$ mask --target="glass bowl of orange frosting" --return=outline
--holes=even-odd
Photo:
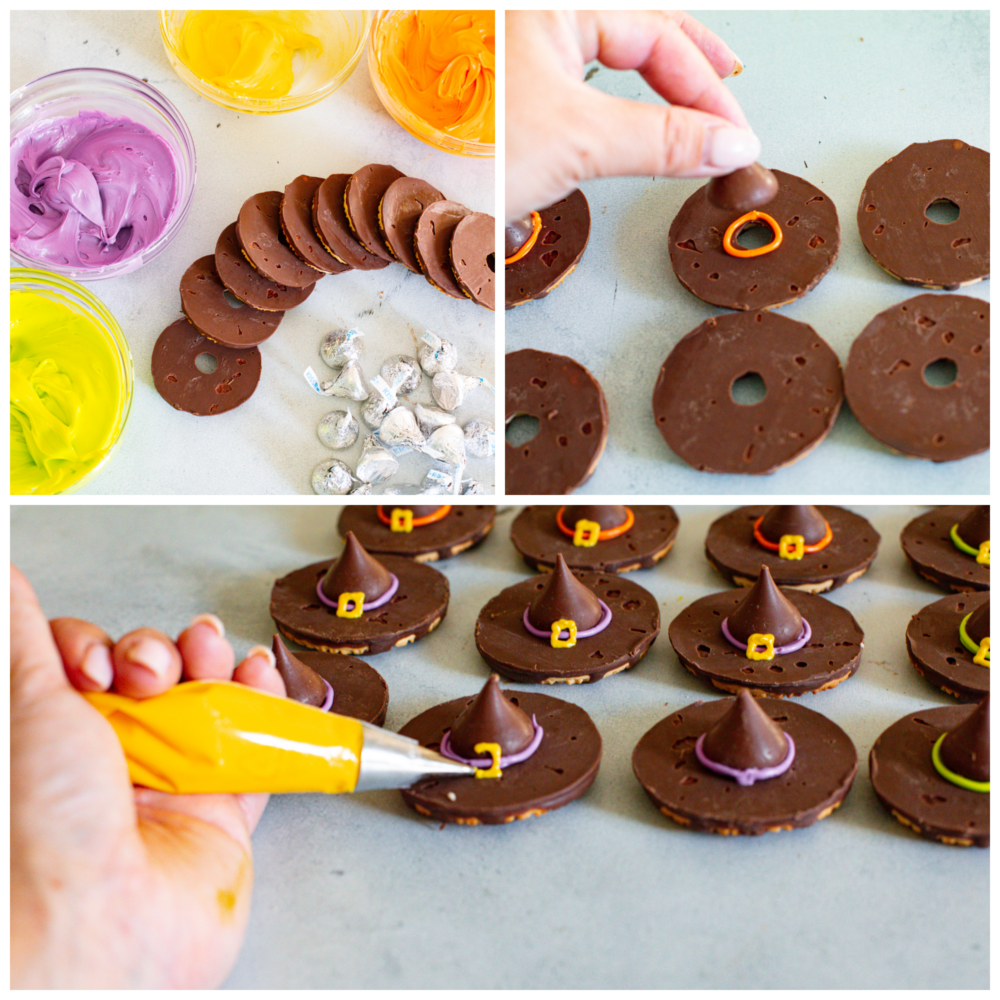
[[[405,130],[431,146],[447,152],[476,157],[495,156],[495,11],[381,10],[375,16],[368,45],[369,70],[374,89],[385,109]]]
[[[358,64],[371,26],[371,11],[333,10],[290,11],[212,10],[160,10],[160,32],[167,55],[178,76],[201,95],[224,107],[257,114],[280,114],[308,107],[326,98],[346,82]]]

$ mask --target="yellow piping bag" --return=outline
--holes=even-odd
[[[426,749],[410,739],[366,723],[227,681],[194,681],[181,683],[161,695],[140,700],[112,693],[88,693],[83,696],[111,723],[122,745],[133,784],[173,793],[316,792],[333,793],[408,786],[425,777],[472,776],[476,769]]]

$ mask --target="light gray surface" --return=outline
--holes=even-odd
[[[728,42],[745,63],[745,72],[727,82],[762,141],[761,163],[804,177],[833,198],[843,230],[841,252],[831,271],[811,293],[781,309],[781,314],[811,325],[845,363],[852,341],[878,312],[924,291],[892,279],[870,259],[858,236],[855,215],[863,183],[875,168],[911,143],[953,137],[989,150],[989,13],[972,11],[693,11],[694,15]],[[675,456],[655,428],[650,408],[654,382],[664,359],[682,336],[721,310],[700,301],[680,285],[670,265],[666,234],[681,205],[704,181],[642,178],[598,180],[582,185],[593,215],[590,244],[577,270],[547,298],[506,314],[506,351],[535,347],[571,356],[589,368],[607,394],[610,417],[609,444],[594,476],[579,492],[598,494],[735,494],[739,493],[966,494],[989,492],[989,454],[938,465],[892,453],[864,431],[845,405],[829,437],[802,460],[767,477],[699,473]],[[660,101],[636,73],[601,68],[590,83],[618,96]],[[961,290],[966,294],[989,300],[988,281]]]
[[[316,426],[325,412],[348,405],[358,414],[358,404],[337,397],[321,398],[310,389],[301,373],[311,364],[321,380],[335,377],[318,356],[320,340],[332,329],[358,327],[366,333],[367,345],[361,364],[366,378],[374,375],[388,355],[415,352],[425,328],[455,342],[459,351],[459,370],[494,382],[494,314],[470,302],[453,300],[398,264],[373,273],[355,271],[322,279],[307,302],[287,313],[276,333],[261,346],[263,370],[255,395],[237,410],[210,418],[174,411],[154,390],[150,370],[151,351],[160,331],[181,316],[178,287],[182,274],[195,259],[214,252],[219,233],[235,219],[243,202],[257,191],[281,190],[299,174],[351,173],[370,162],[392,163],[404,172],[427,179],[447,196],[478,211],[494,211],[494,161],[458,157],[433,150],[401,129],[382,108],[369,80],[366,53],[345,85],[317,106],[288,114],[265,116],[238,113],[215,105],[189,88],[171,68],[161,42],[156,11],[30,11],[11,13],[11,90],[49,72],[81,66],[102,66],[145,78],[175,104],[193,134],[198,161],[196,189],[190,215],[175,240],[156,260],[130,275],[87,284],[117,318],[132,348],[136,382],[133,406],[120,448],[105,470],[80,492],[96,494],[311,494],[311,469],[326,457],[340,457],[354,468],[365,436],[344,452],[331,452],[316,438]],[[475,415],[494,420],[495,397],[478,389],[456,413],[462,425]],[[402,458],[399,482],[418,482],[431,460],[411,454]],[[471,459],[466,473],[491,488],[495,480],[493,459]],[[432,404],[429,380],[425,377],[410,401]]]
[[[257,879],[249,936],[228,986],[243,988],[697,988],[988,988],[988,850],[951,848],[918,839],[881,810],[867,779],[867,754],[876,736],[904,713],[951,702],[910,668],[902,638],[909,616],[941,595],[910,571],[898,545],[899,531],[921,508],[858,507],[883,536],[880,554],[866,576],[831,597],[853,613],[867,633],[860,673],[834,690],[803,698],[801,703],[830,716],[852,736],[862,761],[854,787],[842,808],[813,828],[752,838],[688,833],[659,815],[631,774],[630,757],[638,738],[664,715],[713,693],[679,667],[664,633],[635,669],[593,685],[543,689],[586,708],[604,736],[604,758],[596,783],[581,800],[551,814],[503,827],[442,828],[410,811],[394,791],[330,798],[315,795],[274,797],[254,837]],[[91,618],[114,635],[148,623],[175,635],[196,613],[212,610],[224,618],[238,655],[272,635],[267,603],[274,578],[338,550],[334,511],[299,507],[21,507],[12,509],[12,557],[33,582],[47,614]],[[452,586],[452,607],[439,630],[413,646],[369,659],[390,684],[389,729],[432,705],[475,692],[488,675],[472,641],[475,618],[486,600],[527,573],[509,541],[510,510],[481,548],[441,565]],[[631,577],[659,597],[663,628],[688,602],[725,586],[701,554],[706,527],[726,508],[677,507],[682,523],[675,548],[659,566]]]

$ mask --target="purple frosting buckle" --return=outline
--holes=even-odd
[[[596,625],[587,630],[577,631],[576,638],[580,639],[592,636],[604,630],[610,623],[612,619],[611,609],[602,601],[598,600],[600,605],[604,612],[602,617]],[[551,630],[539,629],[532,624],[529,619],[530,606],[525,609],[523,616],[523,623],[527,631],[537,637],[551,639]],[[562,632],[559,637],[562,638]]]
[[[784,734],[788,744],[788,751],[785,759],[780,763],[771,767],[759,768],[738,769],[710,760],[703,751],[703,745],[706,733],[702,733],[698,738],[695,745],[695,753],[700,763],[712,771],[734,779],[742,786],[750,786],[759,780],[766,780],[779,776],[789,770],[794,760],[795,754],[795,745],[793,739],[788,733]]]
[[[330,711],[334,700],[334,691],[331,685],[325,678],[321,678],[326,688],[326,696],[320,710],[325,712]]]
[[[524,761],[532,756],[538,748],[544,734],[544,730],[537,722],[535,715],[532,715],[532,724],[535,730],[533,738],[529,745],[517,753],[507,756],[501,756],[500,761],[501,768]],[[442,738],[439,748],[440,754],[454,760],[465,763],[478,768],[490,768],[493,762],[490,757],[470,759],[458,755],[450,746],[450,730],[447,730]]]
[[[788,644],[774,648],[774,654],[780,655],[797,651],[805,646],[811,638],[811,627],[807,620],[803,617],[803,630],[799,637]],[[747,650],[747,644],[739,641],[728,631],[728,617],[721,622],[721,629],[725,637],[731,645],[743,650]]]
[[[394,595],[398,589],[399,583],[398,579],[395,574],[390,574],[392,582],[386,592],[380,597],[373,601],[364,603],[363,611],[368,611],[380,607],[389,601]],[[332,601],[322,592],[322,577],[317,583],[317,594],[322,603],[328,607],[336,609],[338,606],[338,601]]]

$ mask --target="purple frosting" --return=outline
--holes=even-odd
[[[811,628],[807,620],[803,618],[803,629],[798,638],[785,645],[774,647],[774,654],[779,655],[797,651],[805,646],[811,639]],[[748,645],[739,641],[732,635],[728,627],[728,617],[721,622],[721,629],[728,642],[739,649],[746,650]]]
[[[698,738],[695,744],[695,753],[701,764],[710,770],[735,780],[742,786],[752,786],[757,780],[765,780],[779,776],[789,770],[795,758],[795,745],[793,739],[788,733],[784,734],[788,745],[788,749],[785,759],[780,763],[771,767],[738,769],[711,760],[704,754],[703,745],[706,733],[702,733]]]
[[[375,600],[363,602],[363,613],[382,606],[388,602],[394,595],[398,589],[399,585],[398,577],[394,574],[390,573],[391,583],[385,593]],[[328,607],[335,609],[338,607],[339,601],[331,601],[324,593],[322,589],[323,579],[321,578],[317,583],[317,594],[321,601]]]
[[[508,756],[501,756],[499,764],[501,768],[524,761],[532,756],[538,748],[544,735],[544,729],[537,722],[536,717],[532,714],[532,722],[535,732],[531,742],[522,750]],[[439,748],[440,755],[480,768],[488,768],[493,765],[492,758],[465,758],[458,755],[450,746],[450,729],[444,733]]]
[[[135,256],[161,236],[177,204],[177,162],[167,142],[144,126],[125,117],[112,118],[98,111],[83,111],[76,116],[44,120],[21,131],[11,140],[11,247],[39,262],[97,268]]]
[[[597,600],[603,611],[602,617],[596,625],[587,630],[577,631],[576,639],[588,638],[604,630],[610,623],[612,619],[612,611],[603,601]],[[523,623],[527,631],[537,637],[551,639],[551,629],[547,631],[536,627],[531,623],[529,618],[530,606],[525,609],[523,616]],[[562,630],[559,639],[563,639]]]

